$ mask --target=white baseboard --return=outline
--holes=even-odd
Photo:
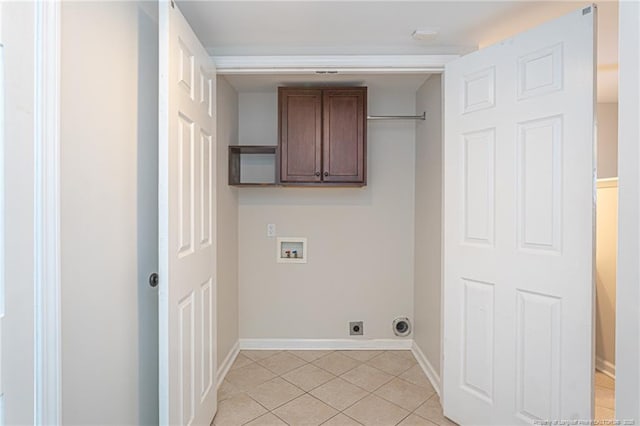
[[[601,372],[615,380],[615,364],[614,364],[603,359],[599,357],[596,357],[596,370],[601,371]]]
[[[433,367],[417,344],[413,341],[411,349],[418,363],[431,383],[435,390],[438,395],[441,396],[440,389],[440,376]]]
[[[239,342],[236,342],[229,352],[225,358],[223,362],[218,369],[216,388],[219,388],[234,362],[239,353],[240,348],[239,346]]]
[[[240,339],[240,349],[245,350],[362,350],[366,349],[371,350],[407,350],[411,349],[412,343],[412,339],[307,339]]]

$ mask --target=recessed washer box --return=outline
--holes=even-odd
[[[276,254],[276,259],[278,263],[307,263],[308,254],[307,245],[307,239],[298,237],[277,237]]]

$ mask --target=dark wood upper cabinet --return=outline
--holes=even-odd
[[[365,147],[366,135],[366,115],[365,111],[366,99],[366,88],[356,88],[352,89],[329,89],[323,91],[323,179],[327,182],[346,182],[365,183],[366,153]]]
[[[345,186],[362,186],[366,184],[366,120],[367,90],[365,86],[353,88],[334,88],[318,89],[296,88],[279,88],[279,112],[280,180],[281,184],[300,185],[310,184],[318,186],[340,185]]]
[[[281,161],[281,173],[280,178],[281,182],[320,182],[322,167],[322,90],[279,88],[279,138]]]

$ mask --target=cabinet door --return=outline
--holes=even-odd
[[[366,183],[366,88],[334,89],[323,90],[323,182]]]
[[[280,172],[280,181],[285,182],[321,182],[322,154],[321,146],[322,140],[322,90],[279,88],[279,130],[281,167]]]

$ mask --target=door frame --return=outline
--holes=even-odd
[[[640,5],[636,2],[619,2],[619,76],[618,161],[619,195],[618,224],[618,255],[616,293],[616,373],[615,396],[616,418],[640,420],[640,219],[640,174],[638,170],[640,163],[640,151],[638,147],[640,136],[640,129],[637,118],[640,114],[640,109],[638,76],[640,72]]]
[[[2,65],[6,70],[18,67],[25,73],[19,84],[13,86],[12,92],[23,103],[18,109],[16,104],[2,105],[3,123],[9,113],[14,118],[18,114],[31,117],[31,121],[14,122],[13,134],[25,139],[7,140],[2,134],[2,160],[10,164],[20,164],[21,172],[10,180],[0,179],[4,185],[2,197],[6,196],[5,187],[16,178],[31,188],[23,203],[28,210],[20,213],[28,225],[10,224],[13,236],[3,232],[3,247],[0,251],[2,270],[0,281],[1,315],[4,315],[4,303],[9,303],[13,312],[20,306],[21,321],[29,317],[27,329],[22,329],[23,324],[18,325],[14,315],[8,325],[4,319],[3,327],[11,326],[11,336],[22,335],[17,351],[29,350],[20,365],[4,364],[5,369],[17,369],[18,373],[13,379],[21,383],[6,383],[7,377],[3,377],[4,402],[1,409],[14,420],[30,419],[35,424],[61,424],[60,274],[60,191],[59,178],[60,118],[59,114],[60,94],[60,2],[33,2],[2,6],[2,25],[19,17],[25,33],[32,37],[25,44],[6,45],[24,36],[6,32],[7,38],[0,40],[5,54],[8,48],[12,50],[10,58],[15,58],[17,49],[27,63],[17,62],[9,65],[3,60]],[[13,265],[15,276],[5,277],[5,255],[15,256],[27,252],[30,256]],[[33,397],[17,406],[6,406],[27,393]],[[1,102],[6,103],[5,92],[7,85],[3,71]],[[4,209],[0,216],[4,232],[6,213]],[[4,295],[9,293],[13,298],[6,302]],[[19,247],[17,254],[8,247]],[[15,144],[11,150],[6,149],[7,144]],[[10,391],[14,387],[21,386],[19,391]],[[7,173],[3,163],[2,174]],[[23,381],[27,375],[31,381]],[[13,210],[10,216],[17,216]]]
[[[35,424],[60,424],[62,419],[61,412],[61,301],[60,198],[60,94],[61,87],[60,62],[61,40],[61,2],[37,2],[35,8],[36,47],[34,145],[35,157],[34,196],[35,238],[34,244],[35,264],[34,282],[35,288],[35,406]]]

